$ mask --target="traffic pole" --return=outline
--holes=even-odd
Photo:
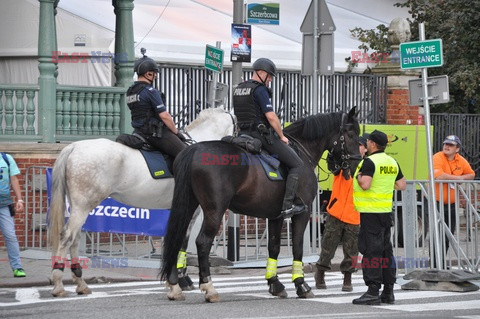
[[[422,82],[423,102],[425,117],[426,138],[429,176],[429,198],[428,202],[429,212],[433,212],[434,238],[434,249],[435,253],[436,265],[439,270],[443,270],[443,265],[440,246],[439,233],[439,213],[437,207],[435,204],[435,191],[432,147],[430,125],[431,127],[428,90],[428,72],[426,67],[422,67]],[[425,41],[425,30],[424,23],[419,23],[419,35],[420,41]]]

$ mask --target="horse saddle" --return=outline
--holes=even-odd
[[[256,165],[260,164],[263,168],[268,178],[273,181],[282,181],[287,174],[286,168],[282,166],[279,160],[275,157],[271,155],[265,150],[261,148],[262,142],[258,139],[246,134],[234,137],[235,136],[226,136],[221,139],[222,141],[236,145],[243,149],[248,153],[241,154],[241,165]]]
[[[133,134],[120,134],[115,141],[135,149],[139,150],[143,156],[149,169],[152,178],[157,179],[173,177],[172,169],[173,163],[173,158],[156,150],[141,136],[135,133]]]

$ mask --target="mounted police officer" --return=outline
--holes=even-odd
[[[234,112],[237,118],[240,130],[240,134],[246,134],[252,136],[261,140],[263,148],[268,151],[271,155],[275,156],[289,168],[289,173],[287,178],[286,187],[281,213],[283,218],[287,218],[305,211],[308,208],[295,196],[299,180],[299,175],[304,164],[300,158],[288,145],[288,138],[283,134],[282,127],[278,118],[273,109],[269,85],[276,74],[276,66],[272,61],[266,58],[260,58],[253,63],[254,73],[252,79],[239,84],[233,91],[233,98]]]
[[[145,56],[135,62],[134,69],[138,76],[138,80],[127,90],[127,105],[131,111],[132,123],[135,133],[141,136],[151,145],[160,151],[174,157],[187,146],[182,142],[186,140],[176,127],[172,117],[166,109],[160,92],[152,86],[159,71],[158,67],[155,61]]]

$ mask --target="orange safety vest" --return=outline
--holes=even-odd
[[[338,175],[334,176],[331,195],[327,210],[330,215],[346,223],[356,225],[360,225],[360,216],[359,212],[355,210],[353,200],[353,178],[351,177],[347,180],[343,177],[342,170]]]

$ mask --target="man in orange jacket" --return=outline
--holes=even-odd
[[[331,195],[327,210],[329,214],[325,226],[321,244],[321,253],[319,259],[316,264],[315,280],[317,289],[327,289],[324,278],[325,272],[331,269],[331,261],[334,256],[339,243],[342,243],[344,258],[340,265],[340,269],[344,276],[343,280],[342,291],[352,291],[351,274],[357,269],[353,267],[352,261],[357,259],[358,253],[358,239],[360,219],[359,213],[355,210],[353,202],[353,180],[350,175],[348,180],[344,178],[343,170],[334,176]],[[359,152],[363,158],[367,150],[366,145],[366,138],[362,136],[359,139]]]
[[[456,222],[455,194],[455,188],[447,181],[462,180],[473,180],[475,177],[475,173],[466,159],[459,154],[461,147],[461,141],[456,135],[448,135],[443,142],[443,149],[433,155],[434,177],[435,180],[443,182],[442,186],[443,198],[444,221],[450,228],[452,234],[455,234]],[[440,200],[440,183],[435,183],[436,190],[435,191],[437,204]],[[445,238],[445,253],[449,248],[449,241],[446,235]],[[434,268],[436,268],[435,261],[434,263]]]

